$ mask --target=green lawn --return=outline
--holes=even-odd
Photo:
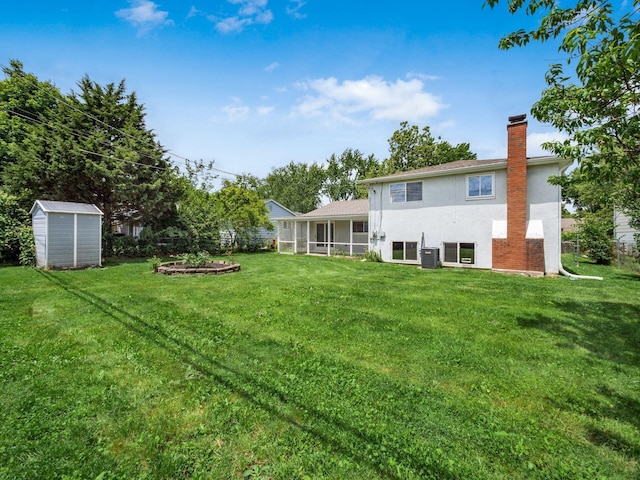
[[[48,272],[14,267],[0,268],[0,479],[244,478],[423,479],[553,478],[557,479],[640,478],[640,277],[611,268],[590,265],[572,266],[580,273],[605,276],[605,281],[523,278],[462,269],[423,270],[414,267],[332,258],[260,254],[236,257],[243,270],[224,276],[158,276],[147,261],[111,263],[102,269]]]

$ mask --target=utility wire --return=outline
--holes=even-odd
[[[135,142],[139,142],[139,139],[113,126],[78,108],[65,100],[63,96],[52,98],[66,105],[73,110],[102,125],[109,129],[119,133],[123,136],[131,139]],[[165,153],[171,156],[182,160],[185,167],[187,166],[187,162],[193,162],[192,160],[177,154],[170,150],[164,150]],[[239,178],[241,175],[223,170],[212,166],[211,170],[234,177]],[[36,81],[30,78],[23,72],[22,78],[31,82],[36,87],[38,87]],[[4,70],[9,70],[4,64],[0,63],[0,67]],[[146,156],[148,155],[132,149],[142,156]],[[23,118],[28,119],[27,117],[21,116]],[[157,146],[161,146],[159,142]]]

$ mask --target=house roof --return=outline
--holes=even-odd
[[[265,202],[265,204],[270,203],[272,203],[278,206],[287,212],[288,212],[293,216],[299,215],[298,214],[292,211],[280,203],[273,199],[266,199]]]
[[[300,216],[303,218],[336,217],[368,217],[368,199],[357,199],[359,200],[340,201],[334,202]]]
[[[506,168],[507,164],[507,159],[490,159],[486,160],[462,160],[436,165],[421,168],[409,171],[396,173],[384,176],[368,179],[361,180],[359,183],[365,184],[382,183],[390,181],[437,176],[452,175],[462,173],[469,173],[478,171],[491,170]],[[567,165],[571,162],[566,161],[554,156],[542,156],[538,157],[527,157],[527,165],[535,165],[553,163],[566,163]]]
[[[33,213],[38,205],[44,212],[51,213],[73,213],[84,214],[103,215],[102,211],[92,204],[58,201],[40,200],[36,200],[29,213]]]

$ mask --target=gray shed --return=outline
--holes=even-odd
[[[38,267],[51,268],[77,268],[91,266],[101,266],[102,217],[103,213],[95,205],[69,202],[37,200],[31,210],[33,230],[36,249],[36,259]]]

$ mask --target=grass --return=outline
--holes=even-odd
[[[241,272],[219,276],[162,276],[153,274],[150,262],[109,263],[105,268],[80,271],[46,271],[9,267],[0,269],[0,478],[214,478],[333,479],[640,478],[640,277],[612,268],[586,264],[571,267],[576,273],[605,276],[604,282],[557,278],[531,279],[463,269],[423,270],[408,266],[358,262],[345,259],[262,254],[238,256]]]

